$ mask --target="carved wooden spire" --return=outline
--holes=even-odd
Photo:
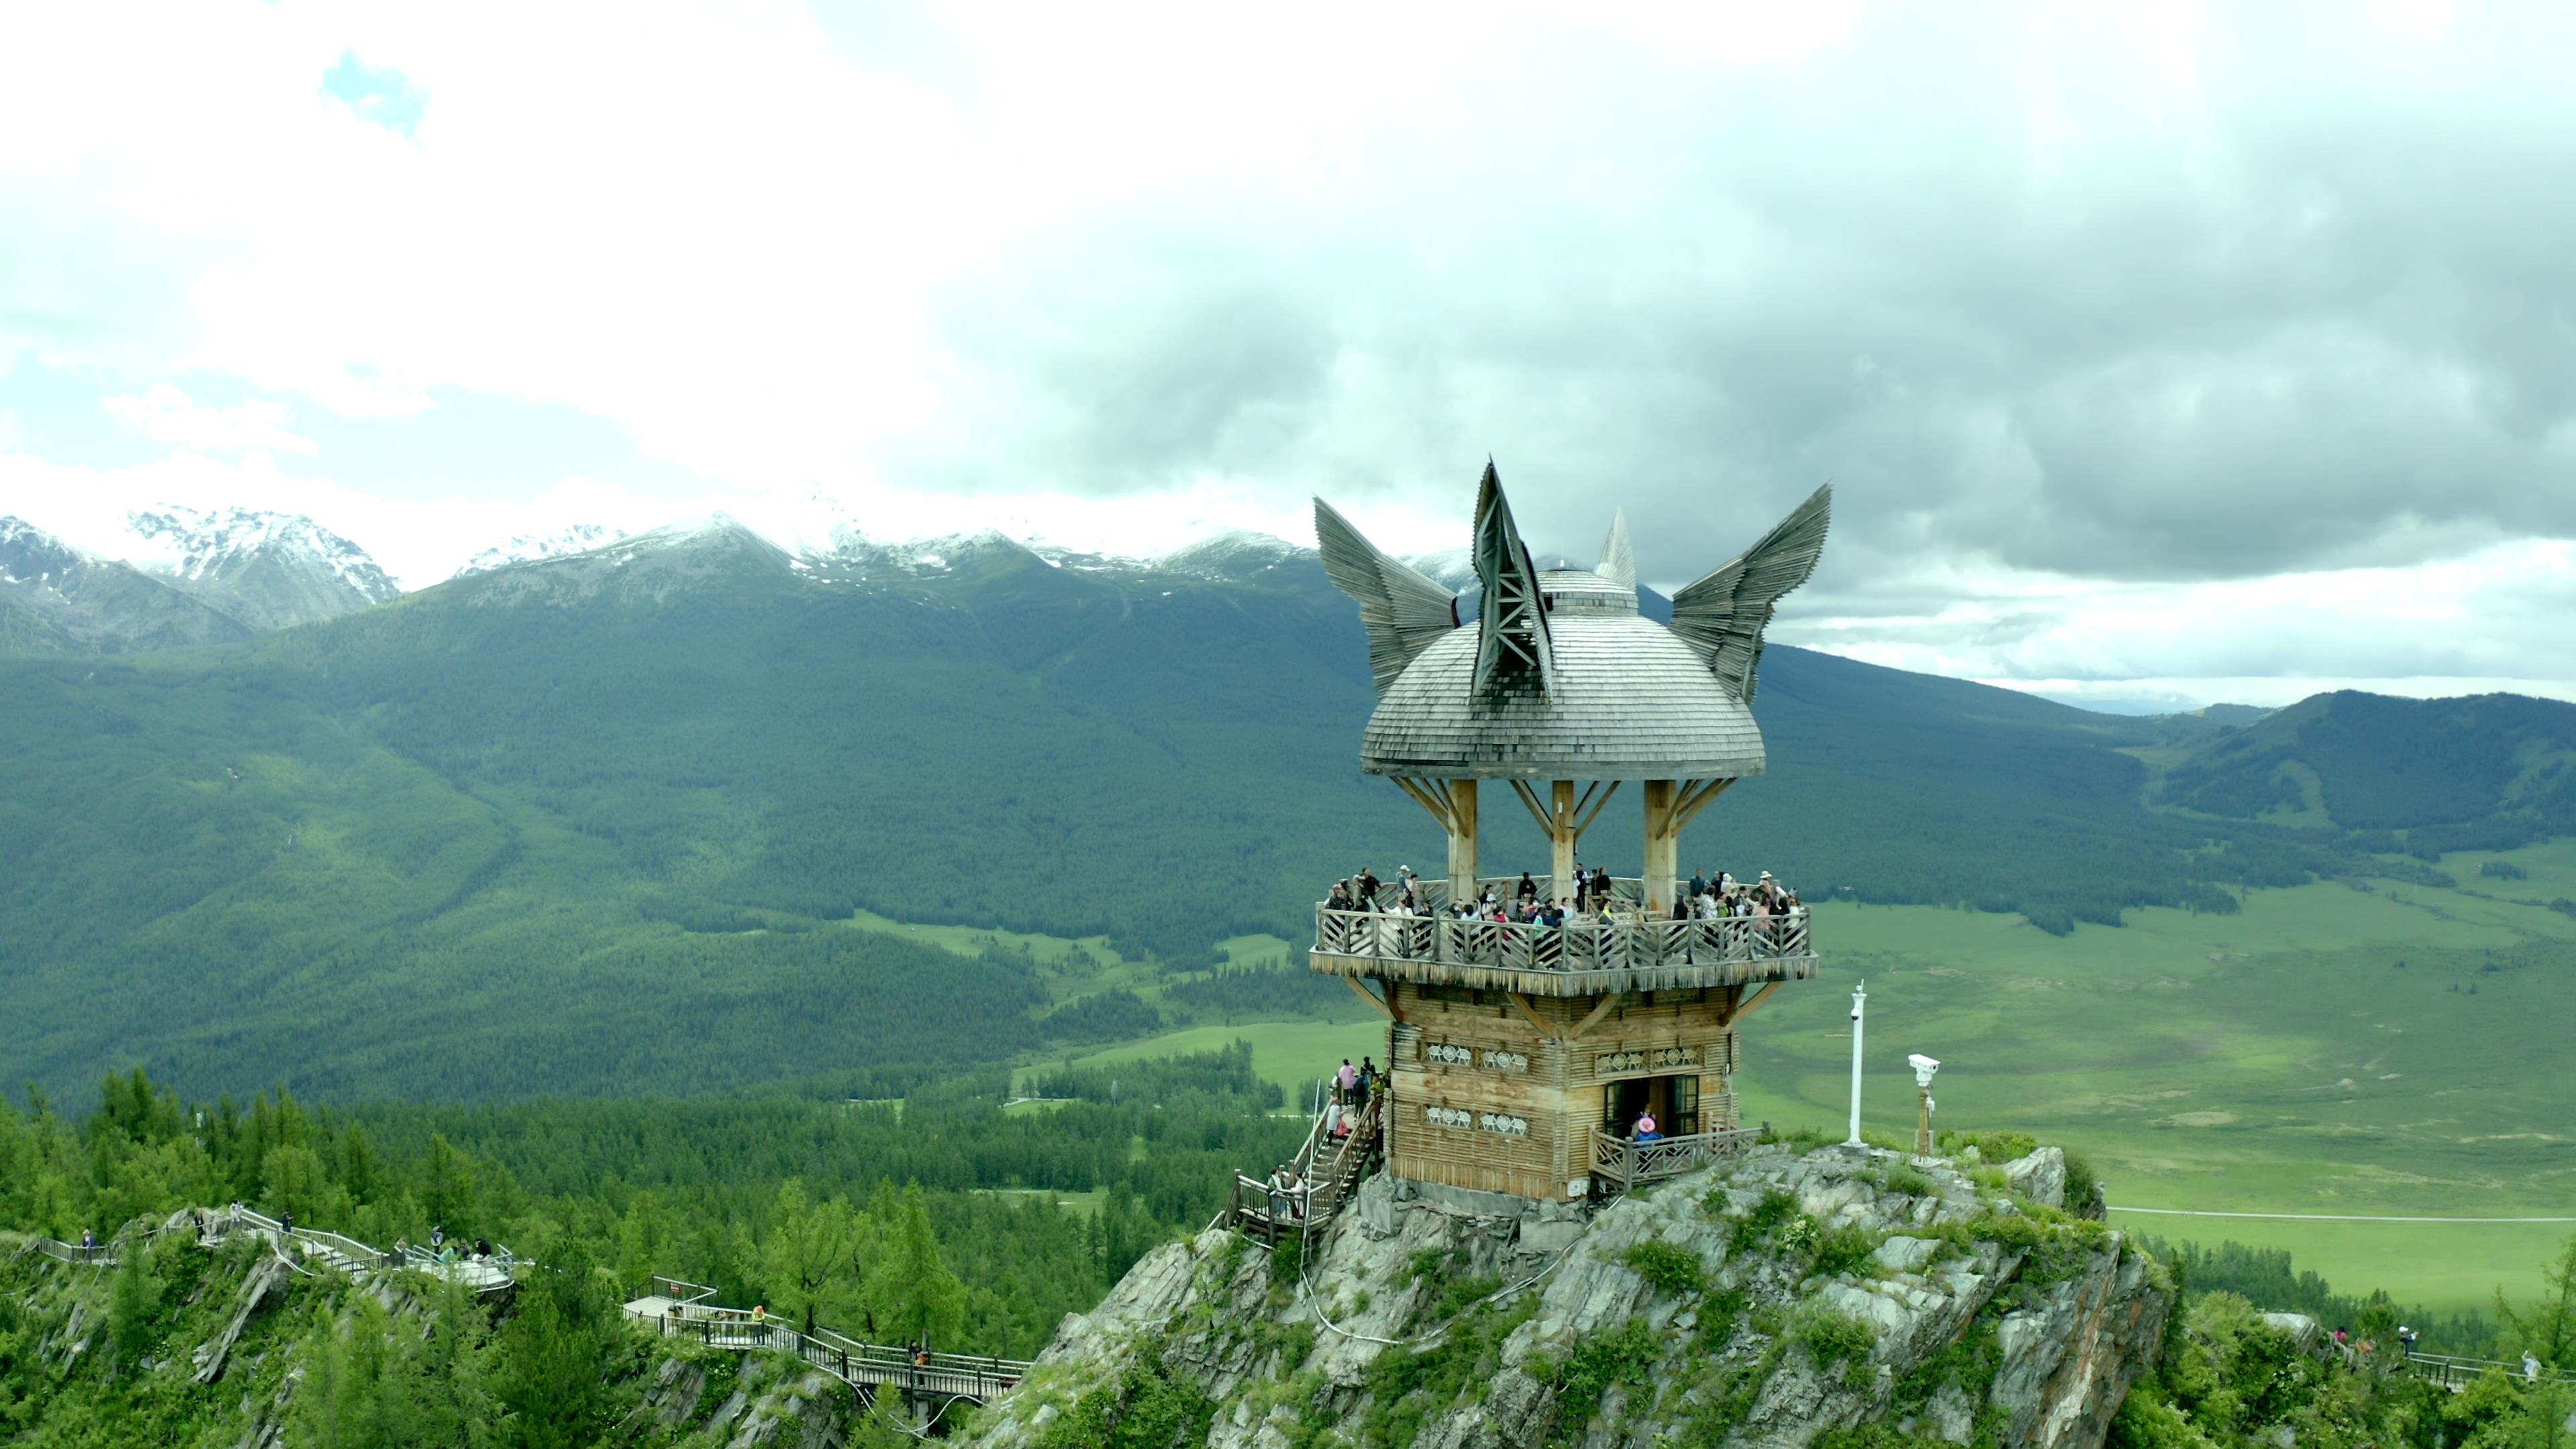
[[[1491,459],[1480,482],[1475,518],[1473,553],[1475,569],[1482,585],[1478,653],[1473,687],[1477,694],[1546,693],[1553,683],[1553,651],[1537,571],[1515,525]]]

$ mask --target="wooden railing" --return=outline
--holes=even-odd
[[[1336,1139],[1325,1130],[1337,1108],[1326,1108],[1291,1165],[1298,1182],[1292,1187],[1237,1173],[1229,1205],[1217,1222],[1274,1242],[1284,1234],[1302,1234],[1330,1222],[1377,1163],[1381,1150],[1386,1093],[1373,1092],[1366,1106],[1354,1112],[1350,1133]]]
[[[628,1305],[628,1320],[662,1335],[690,1338],[723,1350],[785,1352],[852,1385],[870,1389],[892,1386],[915,1395],[986,1402],[1016,1387],[1027,1376],[1030,1361],[943,1353],[911,1354],[901,1347],[865,1342],[820,1325],[810,1333],[750,1310],[722,1307],[699,1301],[672,1302],[662,1313],[646,1313]]]
[[[1539,971],[1596,971],[1814,958],[1808,913],[1698,921],[1615,919],[1607,923],[1550,925],[1468,920],[1318,907],[1315,952],[1387,960],[1429,962]]]
[[[1753,1147],[1760,1137],[1759,1129],[1736,1129],[1680,1135],[1641,1142],[1597,1130],[1593,1131],[1592,1177],[1607,1190],[1627,1190],[1651,1181],[1687,1173],[1720,1158],[1739,1155]]]

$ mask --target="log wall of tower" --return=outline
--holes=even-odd
[[[1566,1199],[1572,1183],[1589,1175],[1592,1131],[1603,1119],[1605,1084],[1633,1077],[1698,1077],[1702,1131],[1738,1126],[1730,1079],[1739,1064],[1740,1044],[1729,1023],[1746,987],[1712,987],[1600,997],[1531,997],[1496,991],[1389,981],[1397,1022],[1390,1034],[1387,1154],[1390,1171],[1413,1180],[1546,1199]]]

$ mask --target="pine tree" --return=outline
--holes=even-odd
[[[2551,1368],[2571,1367],[2571,1354],[2576,1354],[2576,1235],[2571,1235],[2555,1262],[2545,1267],[2543,1297],[2526,1309],[2518,1311],[2506,1300],[2500,1287],[2496,1293],[2496,1308],[2509,1340]]]

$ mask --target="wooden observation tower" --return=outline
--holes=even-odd
[[[1319,498],[1315,515],[1323,563],[1334,583],[1359,603],[1379,699],[1362,741],[1362,770],[1390,778],[1440,823],[1448,838],[1447,879],[1420,881],[1414,910],[1404,910],[1391,883],[1371,902],[1319,905],[1312,969],[1341,976],[1390,1019],[1385,1127],[1388,1170],[1414,1181],[1549,1200],[1609,1192],[1686,1169],[1743,1144],[1732,1085],[1740,1023],[1783,981],[1816,973],[1806,914],[1676,919],[1681,831],[1733,783],[1765,770],[1764,742],[1749,709],[1764,632],[1776,601],[1812,573],[1828,526],[1830,489],[1821,489],[1741,556],[1676,593],[1669,628],[1640,614],[1633,553],[1623,523],[1615,522],[1595,569],[1536,569],[1490,464],[1480,483],[1473,550],[1480,593],[1468,618],[1457,595],[1376,549]],[[1634,780],[1644,808],[1643,876],[1616,881],[1609,906],[1557,923],[1461,919],[1452,905],[1492,891],[1509,904],[1521,876],[1482,874],[1480,813],[1507,787],[1551,843],[1549,870],[1531,873],[1543,898],[1572,906],[1577,843],[1612,795]],[[1650,1110],[1662,1137],[1635,1142],[1628,1128]]]

